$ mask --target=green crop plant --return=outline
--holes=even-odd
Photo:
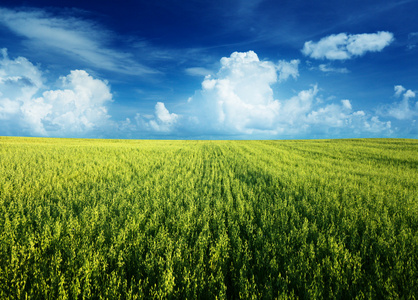
[[[296,141],[197,141],[97,140],[0,137],[0,299],[7,299],[230,299],[348,299],[357,298],[416,299],[418,295],[418,140],[396,139],[314,140]]]

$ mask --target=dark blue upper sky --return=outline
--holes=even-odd
[[[417,67],[418,47],[418,1],[271,1],[267,0],[203,1],[132,1],[118,3],[111,1],[14,1],[0,1],[0,46],[3,50],[0,59],[0,135],[130,138],[237,138],[252,139],[265,138],[418,137]]]

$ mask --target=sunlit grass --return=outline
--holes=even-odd
[[[31,298],[44,299],[67,298],[190,298],[330,298],[412,298],[418,296],[418,140],[382,139],[285,141],[168,141],[48,139],[0,137],[0,298]]]

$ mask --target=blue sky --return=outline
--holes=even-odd
[[[202,1],[198,0],[126,1],[120,3],[113,1],[13,1],[0,1],[0,135],[24,136],[111,138],[218,139],[297,139],[301,138],[418,137],[418,24],[418,1],[282,1],[258,0]]]

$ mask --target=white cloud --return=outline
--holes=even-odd
[[[315,85],[314,87],[308,90],[304,90],[298,93],[298,95],[293,97],[288,100],[282,101],[282,109],[280,113],[282,119],[278,122],[280,122],[282,127],[286,127],[289,125],[294,125],[299,124],[303,126],[301,127],[306,127],[306,115],[310,113],[313,109],[314,101],[316,96],[318,92],[318,87]]]
[[[70,75],[60,78],[59,84],[60,88],[53,90],[47,90],[40,94],[44,90],[42,72],[25,58],[21,57],[12,60],[7,56],[7,52],[3,49],[3,57],[0,61],[0,123],[4,134],[23,134],[49,136],[79,135],[96,130],[101,130],[101,126],[107,126],[110,117],[107,113],[106,104],[113,100],[110,89],[106,82],[93,78],[86,72],[82,70],[71,71]]]
[[[346,46],[348,52],[353,56],[361,56],[368,52],[380,52],[384,48],[390,44],[394,39],[392,33],[388,32],[384,32],[380,32],[371,34],[364,34],[348,35],[348,41]]]
[[[313,111],[307,116],[307,123],[312,124],[313,128],[312,132],[336,132],[348,134],[375,133],[391,133],[391,122],[381,122],[377,116],[368,117],[363,111],[357,111],[353,112],[351,104],[349,100],[341,100],[342,105],[330,104]]]
[[[341,100],[342,103],[344,108],[348,109],[349,110],[353,109],[352,108],[351,102],[349,100],[345,99],[346,100]]]
[[[315,85],[308,89],[300,91],[293,97],[283,100],[275,99],[272,86],[280,82],[280,72],[291,75],[297,73],[284,70],[272,62],[260,60],[254,51],[241,53],[237,52],[221,59],[221,67],[215,75],[205,77],[200,88],[182,108],[183,114],[171,113],[162,102],[157,102],[153,115],[137,114],[133,121],[128,118],[121,122],[112,122],[107,108],[112,99],[109,85],[104,81],[94,78],[84,70],[75,70],[60,78],[56,87],[52,89],[46,87],[40,69],[21,56],[10,60],[5,49],[0,64],[0,135],[83,136],[103,136],[114,137],[117,130],[122,137],[159,136],[222,136],[281,137],[326,136],[343,133],[388,133],[392,130],[390,122],[384,122],[361,111],[354,111],[350,100],[346,99],[336,102],[331,99],[321,101],[320,89]],[[402,90],[403,99],[409,100],[415,97],[415,93],[400,86],[395,88],[395,92]]]
[[[369,120],[364,120],[363,123],[365,130],[369,132],[376,133],[381,133],[385,131],[392,133],[391,127],[391,122],[389,121],[384,122],[380,121],[378,116],[374,116]]]
[[[169,112],[164,103],[158,101],[155,106],[155,110],[154,115],[142,115],[137,113],[135,118],[136,122],[136,127],[131,128],[135,131],[141,131],[143,130],[160,133],[171,133],[176,127],[179,117],[177,114]]]
[[[155,107],[155,114],[156,118],[150,122],[150,123],[154,130],[158,131],[162,131],[165,132],[170,131],[177,121],[178,117],[178,115],[173,113],[170,113],[162,102],[157,102],[156,106]]]
[[[115,72],[136,75],[143,75],[155,73],[157,72],[137,62],[129,54],[111,49],[107,45],[112,34],[101,28],[97,25],[87,21],[72,17],[54,16],[42,10],[16,10],[0,8],[0,23],[8,27],[11,31],[20,36],[26,38],[32,48],[42,51],[46,51],[55,50],[55,54],[71,56],[74,59],[79,60],[101,69],[109,70]]]
[[[43,81],[40,70],[36,67],[24,57],[19,57],[13,60],[10,60],[6,49],[1,50],[2,57],[0,60],[0,81],[2,97],[13,99],[18,98],[21,102],[31,97],[35,94],[37,90],[41,88],[43,84]]]
[[[373,118],[361,111],[353,111],[351,102],[345,99],[338,103],[330,103],[322,104],[317,99],[319,90],[316,85],[307,90],[301,91],[296,95],[286,100],[275,99],[272,85],[281,81],[277,73],[279,71],[289,74],[286,78],[295,74],[280,67],[269,61],[259,60],[257,54],[252,51],[243,53],[235,52],[229,57],[222,58],[220,71],[215,76],[207,76],[202,83],[202,89],[198,91],[187,101],[190,106],[189,123],[183,126],[192,127],[203,134],[235,134],[272,136],[276,137],[285,136],[299,136],[311,133],[323,133],[332,130],[341,132],[345,131],[350,134],[354,132],[362,133],[367,132],[389,132],[391,125]],[[289,66],[281,62],[281,66]],[[297,66],[296,62],[290,65]],[[183,121],[188,119],[183,117]]]
[[[319,91],[315,85],[313,88],[301,92],[297,95],[288,100],[282,101],[283,105],[279,116],[278,129],[279,133],[297,136],[302,134],[319,136],[323,135],[330,136],[345,134],[351,135],[355,134],[380,133],[391,133],[391,126],[390,122],[382,122],[376,118],[367,115],[362,111],[353,111],[351,103],[348,99],[341,100],[341,104],[337,103],[332,103],[324,105],[315,98]]]
[[[368,34],[369,33],[359,34],[350,34],[342,33],[325,37],[320,40],[321,41],[315,42],[311,41],[305,42],[302,52],[305,55],[315,59],[344,60],[357,56],[361,56],[368,52],[379,52],[394,40],[392,32],[381,31],[380,32]]]
[[[338,73],[349,73],[349,70],[346,68],[335,68],[331,67],[327,64],[320,64],[319,66],[319,70],[326,73],[331,73],[329,72]]]
[[[337,59],[348,59],[349,55],[345,48],[347,41],[347,36],[345,33],[341,33],[337,35],[332,35],[321,39],[317,44],[311,41],[305,42],[304,47],[302,53],[313,58],[320,59],[318,58]]]
[[[407,90],[404,94],[404,96],[403,94],[404,99],[408,99],[409,100],[411,98],[415,98],[416,95],[415,92],[411,91],[412,90]]]
[[[107,113],[107,103],[112,102],[112,95],[106,82],[91,77],[86,71],[80,70],[74,70],[67,76],[60,78],[62,89],[46,91],[36,100],[40,101],[39,106],[45,107],[49,107],[48,114],[38,118],[42,123],[45,130],[72,133],[82,133],[93,130],[96,130],[105,125],[110,117]]]
[[[198,117],[199,125],[201,129],[209,131],[240,133],[251,133],[258,130],[264,130],[272,128],[279,110],[279,102],[273,98],[273,91],[270,85],[278,81],[276,70],[277,66],[274,63],[266,61],[260,61],[256,53],[250,51],[244,53],[236,52],[232,53],[230,57],[223,57],[221,60],[221,67],[218,73],[214,76],[207,76],[202,83],[202,89],[195,94],[189,102],[192,108],[193,114]]]
[[[210,70],[205,68],[199,67],[193,67],[185,69],[185,70],[188,75],[195,76],[199,76],[203,77],[209,75],[213,75],[213,72]]]
[[[296,60],[296,59],[289,62],[288,62],[284,60],[281,60],[278,62],[277,69],[279,72],[279,82],[287,80],[291,75],[295,80],[299,75],[298,66],[300,62],[300,60]]]
[[[9,59],[6,48],[1,50],[2,56],[0,59],[0,129],[3,133],[10,134],[20,134],[21,126],[28,127],[27,122],[20,122],[22,115],[21,109],[24,104],[30,102],[34,96],[43,85],[43,80],[40,70],[25,58],[19,57],[13,60]]]
[[[401,95],[403,99],[399,102],[395,102],[387,106],[380,109],[380,114],[384,116],[388,116],[393,117],[399,120],[404,120],[411,119],[418,116],[418,101],[415,102],[410,100],[416,97],[416,93],[408,88],[408,90],[401,85],[394,85],[395,97],[399,98]]]
[[[314,110],[307,115],[307,119],[308,123],[315,124],[325,125],[328,127],[341,127],[348,124],[351,117],[350,110],[352,109],[347,109],[347,107],[343,105],[343,106],[335,104],[330,104],[315,110]]]
[[[394,88],[395,92],[395,96],[398,97],[406,90],[402,85],[396,85]]]

